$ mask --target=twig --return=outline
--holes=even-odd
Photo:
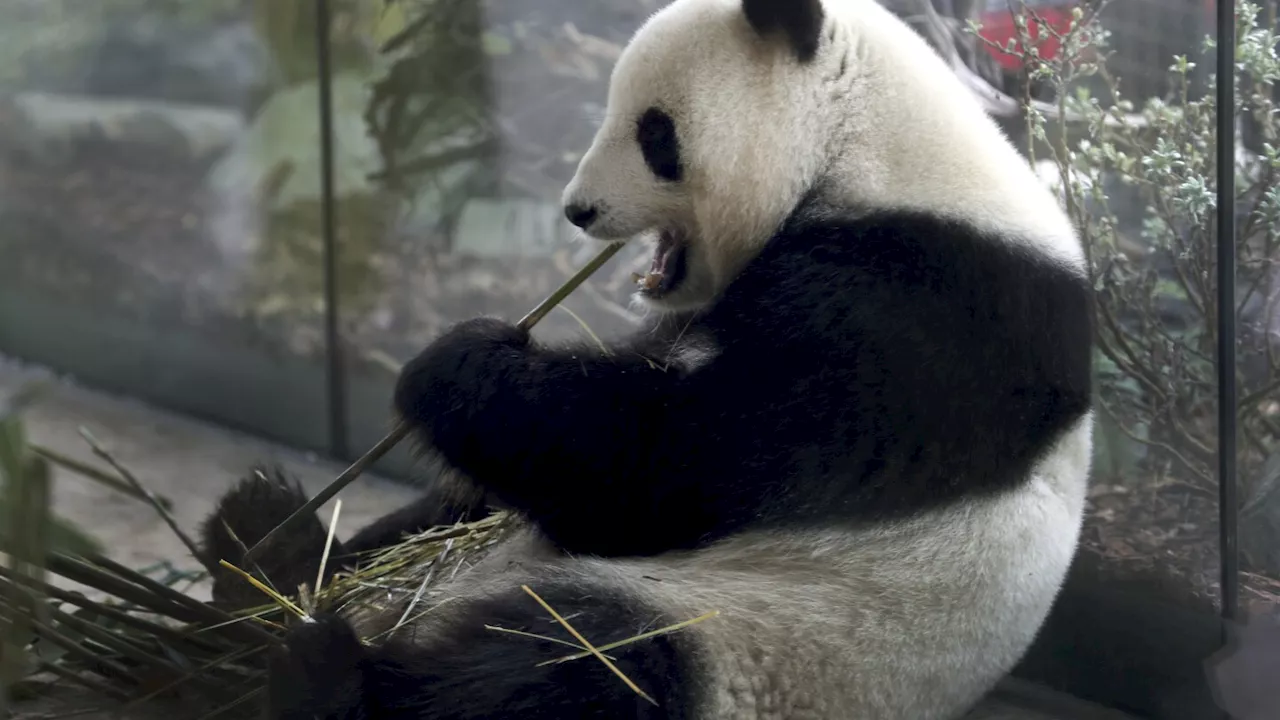
[[[130,697],[128,693],[98,679],[84,676],[58,663],[43,661],[36,666],[41,670],[56,675],[62,678],[81,685],[86,688],[118,701],[123,702],[128,701]]]
[[[579,656],[584,657],[588,657],[592,654],[581,647],[583,646],[556,638],[544,635],[497,626],[486,624],[483,627],[487,630],[509,634],[516,636],[528,638],[558,644],[577,649],[582,651]],[[556,661],[539,662],[539,666]],[[612,661],[616,658],[609,657]]]
[[[67,578],[112,594],[143,606],[156,606],[157,611],[175,619],[197,622],[221,623],[236,619],[228,613],[138,573],[105,557],[97,556],[86,559],[70,556],[64,553],[54,553],[50,560],[50,569]],[[278,638],[254,625],[231,625],[225,630],[229,634],[234,633],[247,642],[256,641],[279,644]]]
[[[6,569],[0,566],[0,589],[10,582],[34,589],[47,596],[89,611],[171,643],[192,643],[204,650],[212,650],[214,646],[189,634],[185,634],[162,624],[154,623],[108,605],[95,602],[82,594],[76,593],[51,585],[46,582],[23,576],[16,576]]]
[[[391,432],[310,500],[270,531],[253,546],[245,556],[245,561],[250,562],[275,537],[304,517],[314,514],[317,509],[337,494],[408,436],[411,427],[403,418],[394,427]],[[560,287],[519,321],[517,326],[528,331],[541,320],[579,285],[609,260],[623,247],[624,243],[618,242],[609,245]]]
[[[34,453],[43,457],[50,462],[65,468],[129,496],[145,501],[148,499],[130,485],[117,479],[101,469],[44,447],[33,444],[28,444],[28,448]],[[156,496],[158,501],[167,509],[172,509],[172,502],[169,498],[162,496]]]
[[[308,614],[303,610],[284,596],[257,579],[247,572],[224,560],[219,560],[221,566],[239,575],[282,607],[297,615],[300,619],[309,620]]]
[[[694,618],[618,641],[596,647],[601,653],[647,639],[675,632],[690,626],[718,616],[720,611],[716,610]],[[590,651],[584,651],[539,663],[538,666],[558,664],[590,656]]]
[[[39,637],[61,648],[70,656],[77,658],[100,675],[137,683],[138,679],[130,669],[118,661],[102,656],[97,655],[63,633],[32,617],[29,621],[29,628]],[[15,617],[21,614],[20,610],[14,609]]]
[[[95,454],[113,467],[122,478],[148,501],[183,544],[187,547],[193,558],[197,560],[201,559],[201,554],[197,546],[179,526],[163,503],[140,482],[135,475],[117,461],[111,453],[106,450],[86,428],[79,428],[80,434],[89,444]]]
[[[247,552],[247,548],[238,535],[226,520],[222,518],[221,523],[223,528],[242,554]],[[274,590],[276,590],[274,584],[257,562],[248,563],[261,575],[265,583]],[[208,569],[211,573],[216,569],[211,565]],[[225,558],[217,558],[219,562]]]
[[[438,556],[432,560],[432,566],[426,573],[419,587],[397,623],[388,634],[389,636],[406,623],[412,610],[420,601],[434,575],[435,571],[443,561],[453,547],[454,539],[448,539],[445,544],[444,548]]]
[[[635,693],[657,707],[658,703],[641,689],[571,625],[544,600],[527,585],[522,585],[522,589],[531,596],[562,626],[584,647],[630,687]]]

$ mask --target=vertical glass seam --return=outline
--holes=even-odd
[[[348,456],[346,425],[346,378],[344,373],[343,348],[339,325],[340,310],[337,289],[337,248],[336,243],[333,138],[332,73],[330,45],[331,17],[329,0],[316,0],[316,51],[317,55],[322,195],[322,220],[324,321],[329,441],[329,451],[333,457],[344,459]]]
[[[1216,85],[1217,157],[1217,251],[1218,456],[1221,592],[1221,612],[1224,619],[1233,620],[1238,612],[1238,520],[1236,436],[1237,428],[1235,287],[1236,213],[1234,168],[1235,152],[1234,92],[1236,31],[1235,20],[1235,0],[1216,0],[1216,49],[1217,81]]]

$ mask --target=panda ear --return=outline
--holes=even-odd
[[[798,58],[803,62],[807,62],[813,58],[818,48],[824,17],[821,0],[743,0],[743,9],[748,22],[758,34],[766,37],[777,31],[784,32]]]

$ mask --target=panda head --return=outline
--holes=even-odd
[[[696,309],[715,298],[806,198],[843,211],[907,209],[960,219],[1035,247],[1078,269],[1084,256],[1067,216],[963,82],[923,38],[875,0],[674,0],[642,26],[621,54],[611,77],[606,118],[563,195],[565,214],[588,235],[605,241],[647,236],[654,243],[653,285],[637,293],[647,303],[671,310]]]
[[[820,0],[676,0],[648,20],[624,50],[612,73],[605,120],[563,195],[566,217],[593,238],[612,241],[647,235],[656,248],[651,272],[662,271],[662,281],[640,291],[641,299],[671,309],[699,307],[714,297],[764,242],[808,188],[826,160],[823,137],[829,133],[816,109],[823,107],[816,85],[808,80],[818,53],[824,17]]]

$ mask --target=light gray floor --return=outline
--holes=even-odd
[[[191,531],[211,510],[217,497],[255,462],[278,462],[298,477],[311,494],[322,488],[344,468],[255,438],[125,399],[64,384],[55,386],[26,416],[29,440],[67,455],[98,464],[78,431],[84,426],[154,492],[174,500],[173,514],[182,527]],[[55,473],[54,503],[57,512],[86,526],[108,547],[107,555],[129,567],[142,567],[166,559],[179,568],[197,568],[170,530],[148,506],[59,468]],[[1123,720],[1119,716],[1049,698],[1050,711],[1031,709],[1046,706],[1044,697],[1030,704],[1025,693],[1000,693],[986,701],[965,720]],[[344,492],[339,534],[348,534],[355,528],[413,496],[409,489],[375,477],[364,477]],[[101,701],[70,695],[24,706],[18,716],[24,720],[93,706]],[[0,357],[0,391],[38,377],[44,374]],[[158,708],[153,712],[132,715],[125,720],[144,720],[185,717],[179,708]],[[105,714],[76,714],[85,720],[107,720]],[[204,599],[207,588],[197,587],[193,593]],[[331,511],[331,505],[321,509],[324,517]]]

